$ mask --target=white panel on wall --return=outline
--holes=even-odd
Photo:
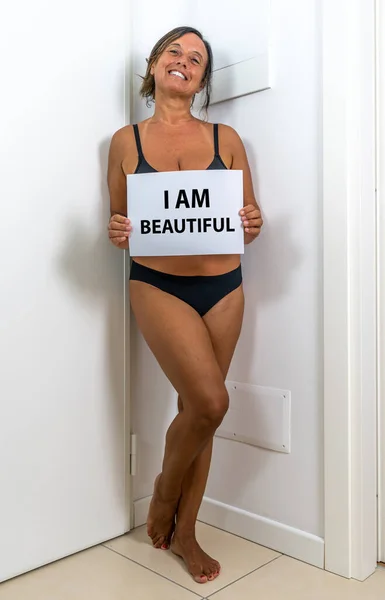
[[[227,381],[226,386],[229,393],[230,401],[229,410],[216,434],[217,436],[263,448],[285,453],[290,453],[290,429],[291,395],[290,391],[271,388],[231,381]]]
[[[1,85],[0,116],[0,195],[1,199],[0,244],[1,282],[0,317],[0,581],[123,533],[129,526],[125,472],[125,306],[124,255],[110,245],[106,231],[109,213],[109,201],[106,183],[107,157],[110,137],[125,121],[124,90],[126,29],[124,0],[33,0],[3,3],[0,22]]]
[[[225,67],[214,72],[211,101],[211,105],[227,100],[237,98],[255,92],[261,91],[269,88],[269,63],[267,54],[260,54],[262,55]]]

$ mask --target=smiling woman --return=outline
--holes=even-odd
[[[138,326],[159,364],[178,394],[179,413],[167,432],[165,453],[161,473],[157,478],[147,521],[148,534],[156,548],[169,549],[182,557],[196,582],[206,583],[219,575],[221,565],[202,550],[195,537],[195,526],[209,472],[214,434],[229,407],[225,380],[241,329],[244,303],[240,254],[219,255],[175,256],[140,256],[133,259],[130,277],[130,300]],[[238,226],[243,223],[245,244],[252,242],[260,233],[262,218],[254,196],[251,174],[243,143],[233,128],[196,119],[191,113],[192,102],[196,93],[205,92],[204,106],[207,111],[210,101],[213,58],[211,48],[200,32],[190,27],[182,27],[173,30],[158,41],[151,52],[140,94],[156,106],[153,116],[141,123],[121,128],[113,137],[110,149],[108,178],[111,202],[109,237],[115,246],[126,250],[132,226],[127,216],[127,192],[126,175],[169,171],[242,169],[244,207],[240,212]],[[190,223],[173,224],[175,228],[196,227],[202,235],[211,226],[220,233],[238,225],[202,218]],[[155,233],[162,231],[162,222],[154,220],[145,223]],[[171,221],[163,223],[163,228],[171,233]]]
[[[192,74],[190,70],[184,72],[178,69],[178,60],[183,53],[183,49],[179,39],[188,34],[192,34],[201,40],[200,49],[195,46],[190,48],[188,59],[192,67],[196,67],[196,74],[199,78],[199,85],[198,92],[205,89],[205,100],[203,106],[206,112],[210,104],[213,60],[213,55],[211,46],[198,30],[190,27],[178,27],[165,35],[157,42],[151,52],[148,62],[147,69],[140,92],[142,96],[148,99],[148,105],[155,100],[155,95],[156,83],[154,73],[156,63],[167,49],[166,56],[174,58],[176,65],[175,70],[168,71],[169,75],[176,76],[186,81],[192,79]]]

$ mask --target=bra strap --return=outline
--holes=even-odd
[[[215,156],[220,156],[219,153],[219,144],[218,127],[218,123],[214,124],[214,142]]]
[[[143,154],[141,142],[139,132],[138,126],[139,125],[135,124],[133,126],[135,137],[138,154],[139,158],[143,158]]]

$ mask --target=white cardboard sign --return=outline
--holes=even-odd
[[[244,232],[239,212],[243,205],[243,172],[239,170],[214,170],[196,171],[198,170],[127,175],[128,216],[133,228],[129,243],[131,256],[171,256],[219,254],[244,254]]]

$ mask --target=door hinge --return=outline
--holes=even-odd
[[[135,434],[131,434],[130,439],[130,474],[131,476],[135,476],[137,472],[137,435]]]

